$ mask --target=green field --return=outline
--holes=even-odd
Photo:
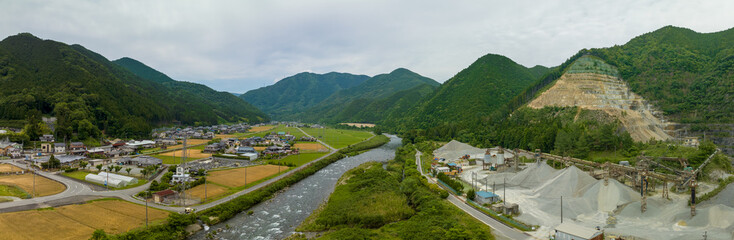
[[[24,191],[16,186],[0,185],[0,196],[9,196],[21,198],[25,198],[29,197],[29,194]]]
[[[290,134],[296,137],[296,139],[301,138],[299,137],[305,136],[302,132],[297,129],[299,128],[292,127],[288,127],[284,125],[278,125],[278,126],[270,130],[265,131],[252,135],[254,136],[258,136],[263,137],[267,135],[272,132],[285,132]]]
[[[310,135],[328,144],[332,147],[338,149],[360,142],[372,136],[372,133],[365,131],[354,130],[334,129],[325,128],[321,129],[317,128],[301,128]]]
[[[303,153],[296,155],[290,155],[282,159],[268,160],[268,162],[276,162],[293,163],[297,165],[295,166],[300,166],[316,159],[327,154],[329,154],[328,153],[321,153]]]

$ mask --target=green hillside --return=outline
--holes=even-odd
[[[439,87],[437,91],[423,102],[413,113],[408,122],[410,125],[428,128],[444,125],[465,125],[470,122],[474,122],[489,117],[502,107],[510,100],[534,82],[539,74],[546,72],[547,68],[536,67],[532,70],[518,64],[506,57],[493,54],[489,54],[480,58]]]
[[[7,121],[19,120],[32,121],[35,127],[41,116],[57,116],[55,135],[61,139],[83,139],[99,137],[103,132],[110,136],[123,137],[148,136],[152,126],[177,122],[185,124],[215,124],[221,120],[208,105],[199,101],[195,95],[171,91],[160,83],[143,79],[98,54],[78,45],[70,45],[49,40],[42,40],[28,33],[24,33],[9,37],[0,42],[0,120]],[[29,134],[32,139],[43,131],[42,129]],[[264,119],[248,119],[255,122]]]
[[[174,80],[162,73],[136,60],[129,58],[121,58],[113,62],[127,69],[141,78],[160,83],[168,88],[168,90],[175,95],[182,95],[192,97],[194,101],[199,102],[209,109],[211,109],[211,114],[222,120],[230,122],[244,121],[259,122],[268,120],[268,116],[255,107],[241,99],[227,92],[218,92],[204,85],[195,83]]]
[[[623,79],[628,82],[631,90],[652,102],[674,121],[686,123],[730,123],[734,121],[734,55],[734,29],[713,33],[698,33],[688,29],[669,26],[635,38],[623,45],[600,49],[592,49],[592,51],[611,64],[617,66]]]
[[[249,91],[239,97],[252,104],[270,115],[275,119],[281,119],[285,116],[296,114],[301,112],[319,103],[337,91],[355,86],[370,78],[367,76],[333,72],[325,74],[317,74],[304,72],[283,79],[272,85]]]
[[[368,120],[380,119],[380,115],[395,111],[389,108],[402,106],[391,105],[391,103],[398,103],[400,96],[413,96],[415,100],[421,98],[431,91],[430,88],[440,85],[439,83],[429,78],[424,77],[407,69],[399,68],[387,74],[381,74],[373,77],[354,87],[338,91],[315,106],[305,111],[303,114],[297,115],[298,119],[317,122],[326,121],[324,122],[362,121],[373,122]],[[415,89],[413,94],[409,93],[411,89]],[[423,84],[428,86],[420,88]]]

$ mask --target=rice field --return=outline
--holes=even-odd
[[[228,192],[229,188],[225,187],[215,184],[207,183],[206,186],[203,184],[197,186],[186,191],[186,195],[189,195],[193,197],[198,198],[203,202],[205,195],[205,189],[206,191],[206,196],[208,200],[218,197]]]
[[[326,143],[334,148],[339,149],[353,144],[358,143],[372,136],[372,133],[366,131],[350,130],[339,129],[321,128],[323,129],[315,128],[301,128],[310,135]]]
[[[299,142],[295,144],[291,147],[300,149],[302,151],[328,151],[330,150],[321,144],[316,142]]]
[[[0,240],[11,239],[88,239],[96,229],[102,229],[108,233],[116,234],[126,232],[133,229],[145,226],[145,206],[118,200],[105,200],[76,205],[69,205],[51,209],[44,209],[5,213],[0,213]],[[159,223],[168,216],[168,212],[152,208],[148,208],[149,223]]]
[[[228,170],[212,171],[208,173],[208,181],[214,183],[225,186],[234,188],[243,186],[247,183],[251,183],[278,173],[279,171],[287,171],[288,167],[273,165],[258,165],[258,166],[229,169]],[[245,172],[247,173],[247,178],[245,183]]]
[[[0,173],[10,173],[23,171],[24,170],[16,166],[9,164],[0,164]]]
[[[63,192],[66,188],[66,186],[58,182],[44,177],[36,174],[35,179],[35,189],[36,197],[41,196],[45,196],[57,194]],[[17,175],[0,175],[0,184],[16,186],[22,189],[28,193],[33,193],[34,185],[34,176],[30,172],[25,174]]]

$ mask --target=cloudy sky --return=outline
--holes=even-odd
[[[681,26],[700,32],[716,32],[734,27],[734,1],[698,1],[682,0],[648,1],[635,0],[625,1],[568,0],[554,1],[398,1],[394,0],[338,1],[281,1],[277,0],[257,1],[153,1],[149,0],[77,1],[0,0],[0,36],[4,37],[27,31],[41,38],[80,44],[113,60],[127,56],[138,60],[176,79],[207,84],[214,89],[239,93],[271,84],[285,77],[304,71],[323,73],[334,71],[371,75],[389,72],[398,67],[404,67],[441,82],[445,81],[480,57],[488,53],[502,54],[528,67],[536,65],[556,66],[582,48],[606,47],[624,43],[634,37],[667,25]]]

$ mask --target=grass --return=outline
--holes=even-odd
[[[97,183],[86,181],[85,177],[89,174],[96,174],[91,172],[80,170],[72,172],[66,172],[62,173],[62,175],[96,185],[106,187],[104,186],[106,185]],[[120,190],[132,188],[137,187],[143,185],[147,183],[147,180],[143,179],[138,179],[138,182],[135,184],[124,186],[126,187],[119,188],[109,187],[112,189],[116,190]],[[124,175],[120,173],[122,172],[118,173],[114,173],[117,174]]]
[[[299,137],[305,136],[298,128],[292,127],[288,127],[284,125],[279,125],[274,128],[254,134],[256,136],[264,137],[265,136],[272,132],[285,132],[290,134],[296,137],[296,139],[301,138]]]
[[[16,186],[2,185],[0,185],[0,196],[9,196],[21,198],[28,198],[30,195],[20,188]]]
[[[338,149],[360,142],[372,136],[371,132],[355,130],[334,129],[326,128],[321,129],[317,128],[302,128],[305,132],[314,137],[337,149]]]
[[[275,162],[294,163],[297,167],[312,161],[329,153],[299,153],[301,154],[294,155],[290,155],[284,158],[280,159],[267,160],[269,163],[270,161]]]

